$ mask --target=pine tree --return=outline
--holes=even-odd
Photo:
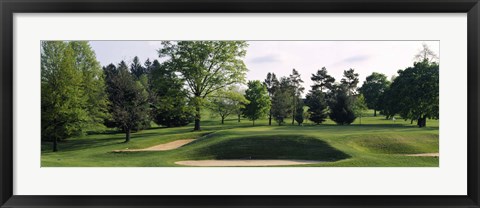
[[[316,89],[312,89],[306,96],[306,105],[308,106],[309,120],[310,120],[316,124],[320,124],[324,122],[328,116],[328,107],[325,96],[325,93],[320,90],[320,88]]]
[[[111,71],[116,72],[111,74],[107,74],[107,76],[110,80],[106,81],[108,85],[107,90],[110,102],[110,112],[112,116],[112,123],[117,127],[121,129],[125,132],[126,136],[125,142],[130,142],[130,135],[132,130],[141,129],[149,119],[149,104],[148,100],[149,98],[147,90],[143,84],[130,73],[126,64],[122,61],[116,69]]]

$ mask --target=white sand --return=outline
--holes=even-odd
[[[231,160],[197,160],[181,161],[175,162],[175,164],[189,166],[215,167],[231,167],[238,166],[236,167],[255,166],[275,166],[296,165],[311,164],[320,163],[324,161],[294,160],[235,160]]]
[[[406,154],[406,156],[411,156],[426,157],[439,157],[439,153],[422,153],[420,154]]]
[[[189,143],[194,141],[196,139],[181,139],[183,140],[178,140],[171,142],[154,146],[142,149],[131,149],[117,150],[112,151],[114,152],[130,152],[149,151],[164,151],[176,149]]]

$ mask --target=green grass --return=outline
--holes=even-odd
[[[398,118],[394,121],[388,120],[381,116],[373,117],[373,111],[369,111],[362,119],[361,126],[358,118],[352,125],[339,126],[328,120],[325,124],[315,125],[308,121],[304,126],[291,125],[291,120],[287,119],[287,124],[280,126],[273,122],[272,126],[268,126],[268,119],[263,119],[255,122],[254,128],[251,122],[244,119],[239,124],[234,116],[227,119],[224,125],[220,125],[220,119],[207,112],[203,114],[202,131],[198,132],[192,132],[192,126],[173,128],[156,127],[132,134],[131,142],[123,143],[125,134],[113,131],[102,133],[93,133],[89,135],[67,139],[59,143],[59,152],[51,152],[51,143],[42,143],[42,154],[41,161],[42,167],[153,167],[178,166],[174,162],[184,160],[219,159],[293,159],[326,161],[322,163],[299,166],[348,167],[438,167],[439,158],[433,157],[410,157],[402,154],[431,153],[439,151],[439,120],[428,120],[426,128],[419,128],[407,121]],[[174,150],[159,152],[135,152],[113,153],[112,150],[144,148],[177,140],[190,138],[198,139],[192,143]]]

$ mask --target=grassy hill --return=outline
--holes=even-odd
[[[253,127],[251,121],[244,119],[238,124],[235,116],[231,116],[224,125],[220,125],[220,119],[214,117],[208,112],[204,112],[201,132],[192,132],[193,126],[173,128],[154,127],[132,134],[131,143],[123,143],[125,134],[113,130],[101,133],[93,133],[85,136],[70,138],[59,143],[59,152],[52,152],[50,143],[42,143],[42,152],[41,161],[42,167],[149,167],[180,166],[174,162],[186,160],[221,159],[291,159],[324,161],[320,163],[299,166],[322,166],[331,167],[335,166],[354,167],[421,167],[430,166],[437,167],[439,163],[439,157],[422,157],[408,156],[405,154],[435,153],[439,151],[439,120],[428,120],[426,128],[419,128],[413,123],[401,119],[387,120],[382,116],[372,117],[373,112],[369,112],[367,116],[362,118],[362,125],[358,118],[352,125],[338,126],[329,120],[325,124],[315,125],[308,121],[303,126],[291,125],[291,120],[287,119],[287,124],[279,126],[275,123],[268,127],[268,119],[256,121]],[[129,152],[115,153],[111,151],[125,149],[138,149],[171,142],[180,139],[196,139],[195,141],[177,149],[167,151],[149,152]]]

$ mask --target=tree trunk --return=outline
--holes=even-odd
[[[270,108],[269,121],[269,126],[271,126],[272,116],[272,111]]]
[[[128,143],[130,140],[130,132],[131,132],[130,128],[127,128],[126,131],[126,138],[125,143]]]
[[[424,117],[421,117],[417,119],[417,124],[419,128],[425,127],[426,125],[426,116],[422,116]]]
[[[222,115],[221,119],[221,123],[223,126],[224,122],[224,117]]]
[[[376,109],[374,109],[374,117],[376,117]]]
[[[254,127],[255,125],[255,120],[252,120],[253,124]]]
[[[200,116],[201,111],[200,106],[199,107],[197,103],[197,106],[194,108],[196,109],[195,122],[194,131],[199,131],[201,130],[200,126],[200,122],[201,114]]]
[[[238,114],[238,123],[240,123],[241,116],[242,115]]]
[[[53,152],[57,152],[58,150],[58,143],[57,138],[54,138],[53,141]]]

